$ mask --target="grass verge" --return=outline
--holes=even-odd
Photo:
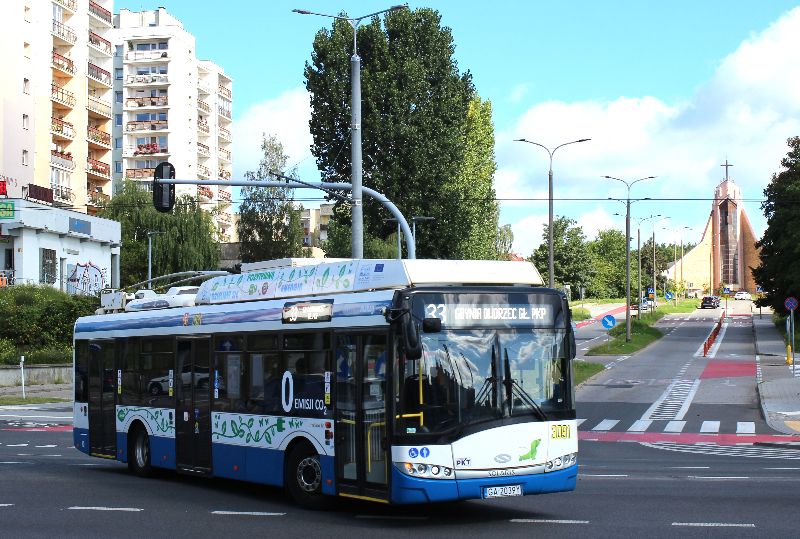
[[[12,396],[0,396],[0,406],[14,405],[37,404],[57,402],[68,402],[68,399],[49,397],[28,397],[24,399],[22,397]]]
[[[593,363],[582,361],[573,361],[574,385],[576,386],[600,372],[604,370],[603,364],[597,363]]]
[[[573,321],[579,321],[586,320],[591,318],[591,314],[588,309],[578,307],[576,308],[572,308],[571,312]]]

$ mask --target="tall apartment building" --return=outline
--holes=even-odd
[[[327,240],[327,232],[330,221],[333,215],[334,204],[320,204],[319,208],[304,208],[301,213],[301,222],[304,232],[303,246],[307,247],[317,247]]]
[[[112,0],[4,0],[0,27],[0,63],[3,75],[0,86],[0,124],[3,133],[0,148],[0,177],[10,198],[24,198],[93,214],[99,201],[107,198],[111,190],[112,48],[109,36],[112,29]]]
[[[161,162],[170,161],[175,167],[177,177],[183,179],[230,179],[232,172],[232,80],[213,62],[197,59],[195,37],[183,28],[182,23],[162,8],[150,11],[134,12],[122,8],[114,17],[116,53],[114,60],[114,143],[113,156],[115,185],[126,178],[143,183],[141,187],[149,189],[155,167]],[[214,211],[220,241],[230,241],[232,232],[231,188],[227,186],[198,186],[182,185],[176,187],[176,195],[187,194],[199,197],[205,209]]]

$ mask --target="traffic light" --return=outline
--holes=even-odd
[[[160,212],[165,213],[171,212],[175,203],[175,184],[164,184],[159,180],[166,179],[175,179],[175,168],[170,162],[162,162],[157,165],[154,171],[153,190],[153,201],[155,209]]]

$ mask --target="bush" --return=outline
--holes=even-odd
[[[72,347],[60,345],[30,351],[25,354],[25,364],[71,364],[73,355]]]
[[[0,364],[13,364],[18,363],[19,358],[16,347],[13,342],[9,340],[4,338],[0,338]]]

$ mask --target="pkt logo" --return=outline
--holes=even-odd
[[[470,466],[471,462],[471,458],[460,458],[456,460],[456,466],[461,467],[466,467]]]

